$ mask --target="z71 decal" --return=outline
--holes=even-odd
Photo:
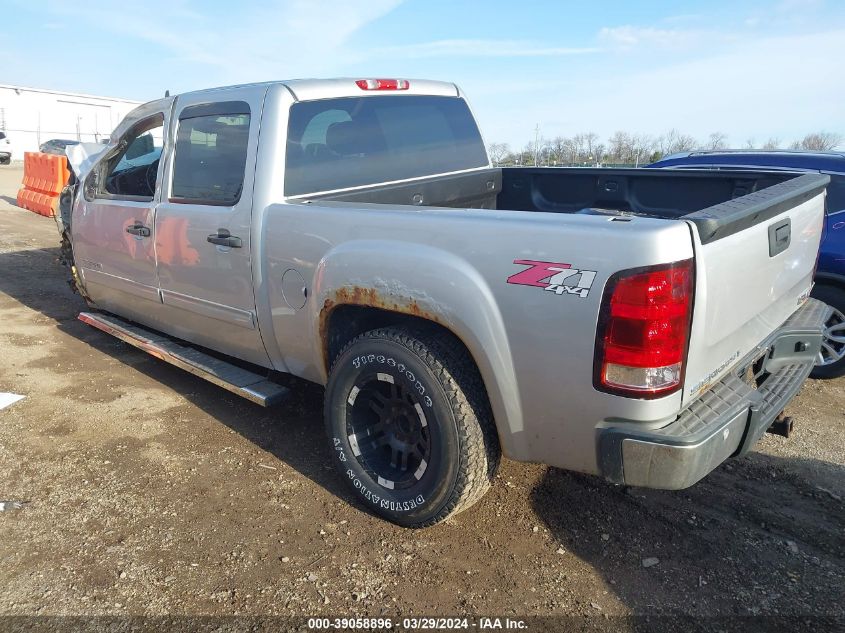
[[[514,264],[529,267],[524,270],[508,277],[507,283],[512,284],[540,287],[547,291],[560,295],[568,294],[586,298],[591,288],[596,275],[596,271],[577,269],[566,263],[561,263],[520,259],[514,260]]]

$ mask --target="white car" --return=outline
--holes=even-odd
[[[10,164],[12,156],[12,151],[11,142],[5,131],[0,130],[0,164],[7,165],[5,164]]]

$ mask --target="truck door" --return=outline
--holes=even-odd
[[[261,365],[270,365],[257,326],[251,269],[250,234],[253,184],[261,107],[265,90],[239,88],[216,94],[220,100],[209,102],[209,94],[180,96],[177,101],[170,135],[173,151],[168,158],[168,175],[163,201],[156,212],[156,245],[157,267],[167,331],[179,337]]]
[[[127,130],[109,156],[105,156],[86,178],[84,190],[85,198],[76,207],[73,215],[74,257],[88,293],[99,306],[143,323],[150,323],[158,314],[161,308],[154,256],[154,222],[155,206],[160,193],[158,185],[163,168],[161,158],[168,109],[173,100],[168,100],[140,114],[138,121]]]

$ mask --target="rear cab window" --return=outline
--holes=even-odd
[[[484,167],[488,167],[488,159],[479,130],[465,101],[459,97],[427,96],[367,96],[301,102],[291,105],[286,154],[285,196],[293,196],[356,187]]]

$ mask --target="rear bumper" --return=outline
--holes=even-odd
[[[745,453],[755,444],[798,391],[812,369],[821,343],[825,310],[823,303],[810,299],[764,342],[747,355],[734,369],[684,410],[674,422],[656,431],[640,431],[632,426],[603,428],[598,431],[598,461],[602,476],[616,483],[662,489],[681,489],[693,485],[728,458]],[[757,376],[756,382],[744,380],[750,370]]]

